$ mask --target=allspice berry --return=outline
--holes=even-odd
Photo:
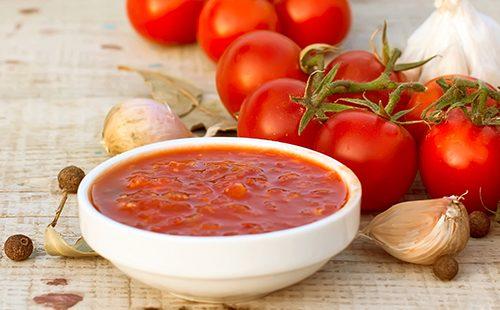
[[[476,238],[480,238],[484,237],[489,233],[490,227],[490,219],[488,215],[484,212],[480,211],[473,211],[473,212],[469,214],[470,234],[471,237]]]
[[[4,247],[4,251],[8,258],[15,261],[22,261],[27,259],[32,254],[33,250],[33,244],[31,239],[27,236],[20,234],[16,234],[18,235],[13,235],[8,238],[5,242]]]
[[[443,281],[448,281],[454,278],[458,272],[459,267],[457,262],[452,256],[448,255],[444,255],[437,259],[433,266],[433,271],[436,276]]]
[[[69,166],[59,171],[58,177],[59,187],[63,190],[69,193],[76,193],[80,184],[82,180],[85,176],[85,172],[81,169],[75,166]]]

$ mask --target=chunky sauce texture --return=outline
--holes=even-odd
[[[128,161],[112,168],[95,181],[91,189],[91,197],[94,207],[105,215],[121,223],[142,229],[174,235],[201,236],[225,236],[264,233],[305,225],[330,215],[342,207],[347,199],[348,190],[338,174],[325,168],[314,162],[286,153],[249,148],[216,146],[156,153]]]

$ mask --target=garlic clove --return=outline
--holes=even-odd
[[[429,265],[434,263],[436,259],[443,255],[454,255],[463,250],[467,243],[469,236],[469,224],[467,211],[456,196],[437,199],[405,202],[396,205],[378,215],[362,230],[361,234],[373,240],[392,256],[404,261],[417,264]]]

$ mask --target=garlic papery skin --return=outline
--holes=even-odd
[[[167,140],[192,137],[193,135],[186,127],[175,113],[171,109],[168,105],[160,103],[151,99],[141,98],[127,100],[114,106],[109,112],[105,120],[102,135],[102,141],[109,155],[115,155],[129,150],[144,145]]]
[[[464,249],[469,238],[469,222],[467,210],[456,196],[443,198],[399,203],[377,216],[362,230],[361,234],[373,240],[391,255],[403,261],[417,264],[428,265],[433,264],[437,258],[443,255],[455,255]]]
[[[480,79],[496,86],[500,84],[500,25],[493,19],[477,11],[468,0],[435,0],[436,10],[428,18],[409,38],[405,49],[400,59],[401,63],[420,61],[435,55],[439,55],[424,66],[404,72],[408,80],[419,81],[423,83],[440,76],[458,74],[470,76]]]

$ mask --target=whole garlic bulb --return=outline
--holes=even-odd
[[[464,249],[469,238],[469,226],[468,213],[457,197],[452,196],[443,198],[399,203],[377,216],[360,233],[373,240],[391,255],[403,261],[418,264],[429,265],[434,263],[436,259],[444,255],[455,255]]]
[[[110,110],[105,120],[102,135],[102,140],[107,152],[111,155],[115,155],[140,146],[156,142],[181,138],[192,137],[192,134],[181,121],[177,115],[172,111],[168,105],[162,104],[150,99],[137,98],[131,99],[116,105]]]
[[[404,63],[419,61],[437,55],[439,55],[424,66],[404,72],[407,78],[414,81],[426,82],[440,76],[452,74],[459,74],[471,76],[485,81],[495,86],[500,85],[500,26],[495,20],[479,12],[466,0],[435,0],[436,9],[420,27],[410,36],[400,61]]]

